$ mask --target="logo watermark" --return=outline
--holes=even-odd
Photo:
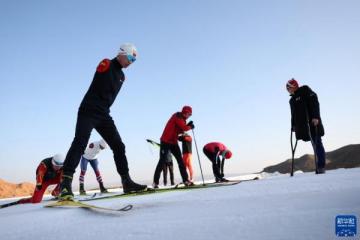
[[[356,216],[352,215],[337,215],[335,221],[335,232],[336,236],[341,237],[352,237],[356,236],[357,232],[357,221]]]

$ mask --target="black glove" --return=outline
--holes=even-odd
[[[42,188],[42,184],[37,184],[36,187],[36,188],[39,192]]]
[[[191,121],[186,125],[192,128],[190,129],[194,129],[195,127],[193,123],[193,121]]]

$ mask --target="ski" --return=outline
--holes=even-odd
[[[3,208],[9,207],[12,206],[20,204],[19,203],[19,201],[14,201],[16,202],[12,202],[0,205],[0,209]]]
[[[104,199],[118,198],[125,197],[130,197],[144,195],[155,193],[162,193],[172,191],[184,191],[197,189],[206,188],[216,187],[229,186],[235,185],[241,183],[241,182],[257,180],[258,179],[257,177],[253,179],[243,180],[230,180],[227,182],[223,182],[215,183],[217,182],[201,184],[195,184],[190,186],[186,186],[183,184],[178,184],[172,187],[164,188],[147,188],[146,190],[137,192],[127,193],[121,193],[109,195],[101,196],[98,195],[96,196],[83,199],[79,199],[79,201],[83,202],[88,201],[92,201]]]
[[[133,207],[131,204],[127,205],[119,209],[102,207],[94,205],[87,204],[79,201],[56,201],[58,202],[51,203],[44,206],[44,207],[51,208],[56,208],[60,207],[67,208],[75,207],[88,209],[93,210],[98,210],[114,212],[123,212],[131,210]]]
[[[205,188],[214,187],[229,186],[238,184],[244,181],[242,180],[231,180],[233,181],[228,180],[230,181],[208,183],[200,184],[196,184],[188,186],[187,186],[182,183],[175,185],[174,189],[176,190],[176,189],[180,190],[181,189],[190,189]]]
[[[96,194],[92,196],[87,198],[79,199],[80,202],[89,201],[105,199],[113,198],[124,197],[131,196],[135,196],[142,195],[154,192],[156,191],[152,188],[149,188],[149,186],[146,190],[134,192],[128,193],[117,193],[109,195],[104,195]]]

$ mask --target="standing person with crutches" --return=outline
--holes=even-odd
[[[311,141],[314,151],[316,174],[321,174],[325,173],[325,151],[322,142],[321,137],[324,136],[324,129],[320,115],[320,106],[317,95],[311,88],[305,85],[300,87],[297,81],[293,78],[287,82],[286,87],[291,97],[289,102],[291,109],[291,131],[295,133],[296,139],[296,143],[293,149],[292,133],[291,135],[292,157],[292,163],[291,176],[293,176],[294,166],[294,156],[297,143],[297,140]]]

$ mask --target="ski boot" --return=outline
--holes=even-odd
[[[59,201],[73,201],[74,199],[74,195],[72,191],[72,185],[71,187],[72,181],[72,176],[64,175],[63,175],[61,183],[60,190]]]
[[[136,192],[145,190],[147,189],[147,185],[143,185],[135,183],[130,177],[129,174],[124,174],[126,175],[121,175],[123,189],[124,193]]]
[[[326,168],[319,168],[316,170],[316,174],[324,174],[326,172],[325,169]]]
[[[220,179],[220,182],[229,182],[229,180],[223,177]]]
[[[86,192],[84,188],[84,184],[82,183],[80,183],[79,192],[80,195],[86,195]]]
[[[187,187],[196,185],[194,183],[188,180],[184,182],[184,185]]]
[[[102,193],[108,193],[108,191],[104,186],[102,182],[99,183],[100,191]]]
[[[51,193],[51,195],[55,198],[53,199],[57,200],[60,193],[60,185],[57,185],[55,189],[54,188],[52,192]]]

